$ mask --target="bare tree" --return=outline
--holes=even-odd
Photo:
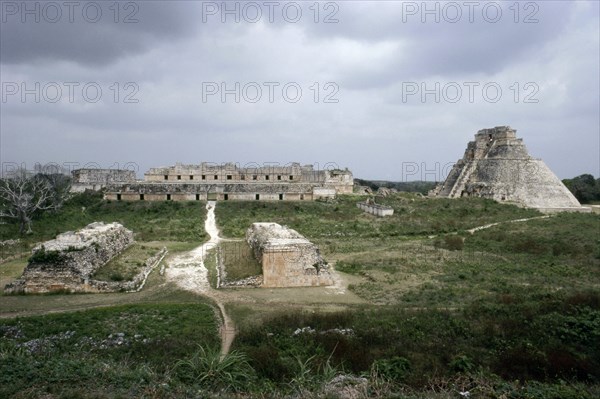
[[[33,175],[22,169],[19,169],[7,177],[0,179],[0,217],[4,218],[15,219],[19,224],[19,234],[31,233],[31,223],[33,215],[37,212],[57,208],[53,200],[54,192],[51,185],[48,180],[37,175]]]
[[[50,186],[52,193],[50,200],[53,206],[53,209],[60,209],[66,200],[70,198],[71,194],[70,190],[71,190],[72,181],[71,177],[62,173],[56,172],[54,173],[43,173],[37,174],[38,178],[46,180]]]

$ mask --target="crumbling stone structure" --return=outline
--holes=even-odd
[[[370,214],[381,217],[393,215],[394,211],[392,207],[381,205],[370,202],[361,202],[357,203],[357,207],[362,210]]]
[[[134,183],[136,180],[135,172],[131,170],[111,169],[97,169],[90,168],[86,169],[78,169],[72,171],[72,181],[71,192],[82,192],[87,189],[92,190],[99,190],[104,188],[111,184],[115,184]]]
[[[31,258],[20,279],[6,286],[5,293],[46,293],[56,291],[81,292],[98,292],[103,290],[90,284],[92,274],[134,242],[133,233],[118,223],[105,224],[101,222],[91,224],[76,232],[67,232],[59,235],[53,240],[47,241],[35,247]]]
[[[198,165],[188,165],[178,164],[170,167],[152,168],[145,175],[143,181],[138,181],[107,185],[106,199],[129,201],[145,200],[150,201],[162,201],[166,200],[181,201],[231,200],[270,201],[290,200],[294,201],[332,198],[339,194],[353,193],[353,176],[349,170],[314,170],[313,165],[301,166],[297,162],[284,167],[272,166],[240,167],[233,163],[219,164],[202,163]]]
[[[262,287],[291,287],[314,286],[325,286],[334,284],[333,278],[326,263],[321,256],[317,247],[296,231],[287,227],[274,223],[255,223],[247,230],[246,239],[253,250],[256,257],[263,269],[263,280]]]
[[[581,206],[577,200],[541,159],[532,158],[521,139],[516,137],[516,131],[506,125],[494,128],[480,130],[475,136],[475,140],[469,142],[463,158],[457,161],[444,183],[440,185],[430,192],[430,196],[436,196],[454,198],[469,196],[488,198],[501,202],[513,203],[546,212],[567,211],[587,211],[588,209]]]

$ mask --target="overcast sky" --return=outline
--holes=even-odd
[[[350,168],[356,177],[392,180],[441,180],[479,129],[508,124],[519,131],[532,156],[542,158],[561,179],[585,173],[600,175],[599,10],[598,1],[458,2],[345,1],[325,2],[205,2],[195,1],[69,2],[1,1],[0,64],[2,91],[0,118],[0,158],[5,169],[19,162],[31,168],[35,162],[108,167],[138,165],[140,177],[147,168],[183,162],[287,163],[295,161],[320,167],[331,163]]]

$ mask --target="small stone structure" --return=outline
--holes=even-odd
[[[507,125],[493,128],[480,130],[475,136],[475,140],[469,142],[463,158],[457,161],[444,183],[440,185],[430,192],[430,196],[436,196],[453,198],[473,196],[493,199],[500,202],[506,202],[537,209],[544,212],[569,211],[589,211],[589,208],[582,207],[578,201],[541,159],[532,158],[521,139],[516,137],[516,131]]]
[[[377,204],[368,202],[360,202],[356,204],[358,208],[366,212],[380,217],[389,216],[393,215],[394,209],[391,207]]]
[[[95,222],[76,232],[69,232],[58,235],[54,240],[47,241],[35,247],[31,258],[20,279],[6,286],[5,293],[46,293],[56,291],[81,292],[96,292],[103,291],[102,287],[91,284],[91,275],[134,242],[133,233],[118,223],[105,224],[101,222]]]
[[[246,233],[246,240],[253,250],[258,261],[262,264],[263,272],[263,280],[262,287],[292,287],[315,286],[325,286],[334,284],[333,278],[329,271],[327,264],[321,256],[317,247],[296,231],[287,227],[274,223],[253,223]]]

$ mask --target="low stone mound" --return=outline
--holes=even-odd
[[[327,265],[321,256],[318,247],[312,243],[296,231],[287,227],[274,223],[255,223],[247,230],[246,239],[253,250],[255,256],[263,268],[263,287],[291,287],[332,285],[334,282]]]
[[[94,272],[128,247],[134,242],[133,232],[118,223],[105,224],[101,221],[89,225],[82,229],[75,232],[68,232],[58,235],[55,239],[42,243],[33,249],[31,258],[20,279],[6,286],[5,293],[44,293],[60,291],[75,292],[90,292],[98,291],[89,285],[90,279]]]

